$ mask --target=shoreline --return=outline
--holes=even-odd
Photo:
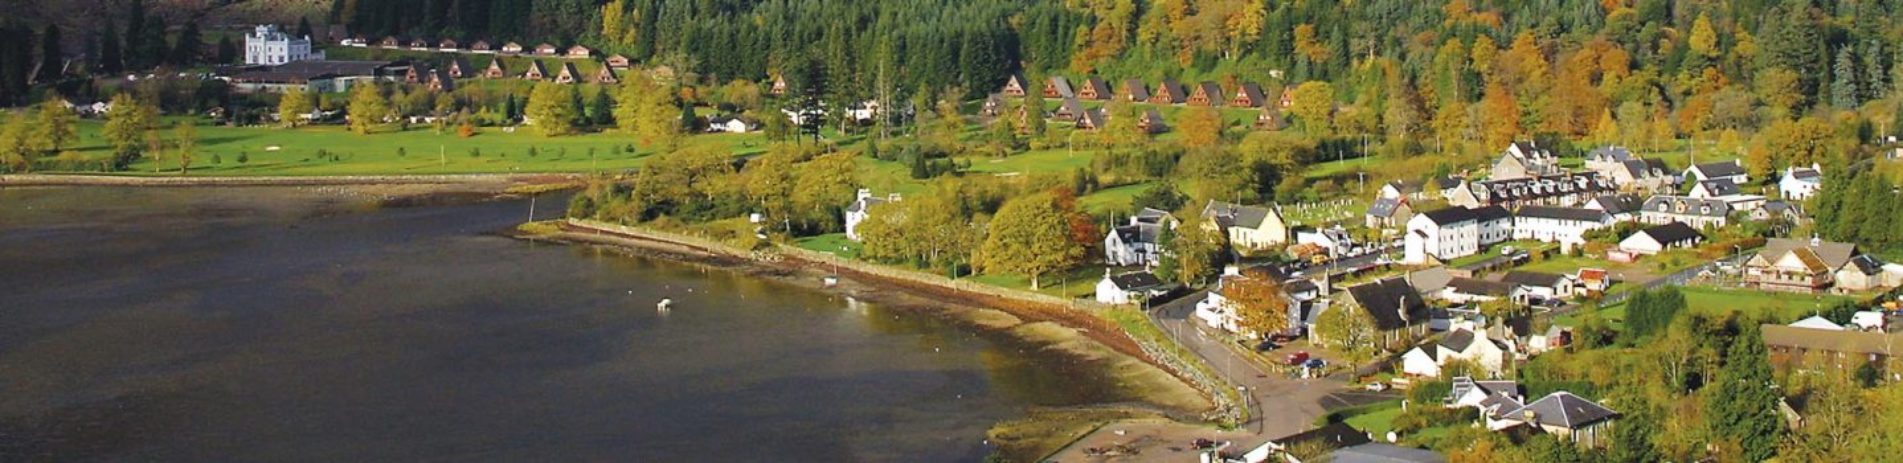
[[[1040,354],[1082,363],[1102,377],[1089,379],[1111,382],[1125,401],[1089,404],[1067,407],[1040,407],[1044,412],[1028,411],[1026,417],[998,422],[990,434],[1000,453],[1017,461],[1035,461],[1063,448],[1092,429],[1117,420],[1150,416],[1193,425],[1207,424],[1207,414],[1217,406],[1206,393],[1149,356],[1132,338],[1092,315],[1064,307],[1046,307],[1043,301],[1017,300],[993,294],[982,294],[870,274],[843,266],[835,270],[824,268],[829,264],[771,252],[745,252],[718,244],[672,239],[660,233],[635,234],[617,230],[602,230],[560,221],[547,229],[532,231],[514,230],[504,233],[515,238],[539,242],[600,247],[630,255],[712,267],[907,310],[962,325],[979,334],[1034,349]],[[829,287],[821,282],[836,271],[837,284]]]
[[[85,186],[163,187],[208,187],[291,186],[373,186],[396,185],[498,185],[567,183],[581,180],[584,176],[580,174],[540,173],[521,174],[449,174],[427,175],[333,175],[311,176],[168,176],[81,174],[12,174],[0,175],[0,187]]]

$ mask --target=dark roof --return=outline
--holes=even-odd
[[[341,61],[319,60],[305,60],[286,63],[270,68],[272,72],[309,75],[313,76],[326,74],[338,76],[375,76],[398,63],[387,61]]]
[[[1667,196],[1661,195],[1648,198],[1643,205],[1643,211],[1649,213],[1663,213],[1667,214],[1712,217],[1727,217],[1731,211],[1731,206],[1723,200],[1704,198],[1693,198],[1681,196]]]
[[[1639,232],[1647,235],[1660,244],[1670,244],[1700,238],[1701,234],[1687,224],[1680,222],[1672,222],[1667,224],[1650,227]]]
[[[1631,176],[1636,179],[1641,179],[1651,177],[1658,177],[1666,175],[1667,168],[1662,160],[1654,159],[1631,159],[1619,163],[1627,172]]]
[[[1470,185],[1475,194],[1489,204],[1517,200],[1529,200],[1573,194],[1592,194],[1617,190],[1613,184],[1595,173],[1587,172],[1477,182]]]
[[[1320,442],[1332,448],[1338,448],[1349,447],[1368,443],[1372,441],[1367,434],[1342,422],[1335,422],[1318,428],[1274,439],[1272,440],[1279,446],[1286,447],[1306,442]]]
[[[1097,98],[1104,99],[1110,98],[1113,94],[1114,90],[1100,77],[1093,75],[1086,77],[1084,82],[1085,88],[1098,92]]]
[[[1465,329],[1458,329],[1449,333],[1439,344],[1453,351],[1458,352],[1464,351],[1469,347],[1475,339],[1475,333]]]
[[[1505,209],[1497,205],[1478,208],[1469,208],[1457,206],[1423,213],[1432,221],[1439,225],[1447,225],[1467,221],[1487,221],[1511,218],[1512,214]]]
[[[1620,416],[1617,412],[1591,401],[1561,390],[1528,404],[1505,416],[1520,420],[1526,420],[1526,412],[1534,412],[1533,421],[1546,425],[1575,429]]]
[[[1155,88],[1153,96],[1162,96],[1168,98],[1168,103],[1182,103],[1188,97],[1182,85],[1173,79],[1165,79]]]
[[[1245,82],[1240,85],[1237,96],[1247,97],[1254,105],[1266,105],[1263,92],[1261,88],[1258,84],[1251,82]]]
[[[1798,168],[1791,171],[1791,176],[1801,180],[1817,180],[1821,178],[1821,172],[1810,168]]]
[[[1220,85],[1212,81],[1204,81],[1196,85],[1197,89],[1203,93],[1208,99],[1211,106],[1218,106],[1226,102],[1225,95],[1222,91]]]
[[[1872,256],[1868,254],[1863,254],[1852,258],[1849,263],[1857,268],[1857,270],[1865,275],[1876,275],[1882,272],[1883,263],[1877,260]]]
[[[1458,293],[1463,294],[1506,297],[1512,292],[1513,285],[1506,283],[1463,277],[1455,277],[1450,279],[1447,286],[1452,288]]]
[[[1114,230],[1120,239],[1125,243],[1157,243],[1164,227],[1163,225],[1152,223],[1139,223],[1137,224],[1116,227]]]
[[[1539,206],[1528,205],[1520,208],[1517,215],[1523,217],[1593,222],[1602,222],[1606,220],[1607,212],[1598,210],[1574,208]]]
[[[1608,146],[1595,149],[1588,154],[1588,159],[1593,160],[1618,162],[1622,162],[1634,159],[1633,155],[1627,148],[1618,146]]]
[[[1707,178],[1718,177],[1726,177],[1746,174],[1744,168],[1737,161],[1724,161],[1711,163],[1699,164],[1690,169],[1701,173]]]
[[[1347,288],[1350,297],[1361,307],[1366,310],[1375,322],[1376,328],[1384,331],[1398,329],[1426,321],[1427,307],[1423,299],[1405,279],[1396,277],[1372,282]]]
[[[1788,326],[1779,324],[1765,324],[1760,327],[1764,342],[1770,347],[1801,349],[1806,351],[1864,355],[1892,355],[1898,345],[1903,345],[1903,334],[1856,331],[1852,330],[1840,331]]]
[[[1151,95],[1145,83],[1139,79],[1127,79],[1124,83],[1124,91],[1132,100],[1142,101],[1150,99]]]
[[[1403,200],[1395,198],[1384,198],[1377,198],[1370,206],[1366,215],[1382,218],[1391,218],[1404,202]]]
[[[1066,98],[1071,98],[1076,95],[1068,79],[1062,76],[1051,76],[1047,78],[1047,87],[1051,87],[1055,89],[1059,97]]]
[[[1110,277],[1111,282],[1121,289],[1128,291],[1148,289],[1165,285],[1159,278],[1148,272],[1132,272]]]
[[[1440,176],[1432,179],[1438,188],[1444,190],[1451,189],[1459,186],[1462,180],[1461,178],[1452,176]]]
[[[1520,286],[1542,287],[1547,288],[1556,287],[1568,279],[1564,275],[1540,272],[1514,270],[1507,273],[1501,278],[1502,282]]]
[[[1272,211],[1267,208],[1256,206],[1245,206],[1213,200],[1206,205],[1203,215],[1216,217],[1219,223],[1228,226],[1241,226],[1247,228],[1259,228],[1267,218],[1271,215]]]
[[[1337,450],[1330,455],[1329,461],[1333,463],[1442,463],[1446,461],[1444,457],[1433,451],[1395,446],[1395,445],[1377,442],[1354,446]]]
[[[1067,114],[1072,117],[1082,117],[1086,111],[1085,108],[1077,98],[1064,98],[1061,102],[1058,111],[1062,113]]]
[[[1640,211],[1644,204],[1644,199],[1632,194],[1612,194],[1595,197],[1594,201],[1598,202],[1605,211],[1610,214],[1621,214]]]
[[[1740,190],[1737,184],[1728,179],[1721,179],[1717,180],[1699,181],[1699,185],[1703,187],[1709,194],[1716,196],[1723,196],[1739,194]]]

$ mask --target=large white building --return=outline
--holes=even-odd
[[[1569,251],[1573,247],[1585,244],[1584,234],[1588,231],[1611,225],[1614,221],[1611,215],[1604,210],[1539,206],[1523,206],[1514,217],[1512,234],[1514,239],[1535,240],[1562,244],[1562,251]]]
[[[1444,209],[1417,214],[1408,222],[1405,240],[1404,262],[1408,264],[1426,264],[1430,257],[1445,261],[1476,254],[1485,246],[1509,240],[1512,229],[1512,215],[1500,206],[1469,208],[1456,206]]]
[[[1779,182],[1779,190],[1782,197],[1788,200],[1801,201],[1806,200],[1813,196],[1821,186],[1822,180],[1821,167],[1814,163],[1809,168],[1787,167],[1785,174]]]
[[[312,51],[312,40],[308,37],[293,37],[279,30],[276,25],[258,25],[252,33],[246,35],[245,44],[245,64],[254,65],[279,65],[295,61],[314,60],[324,60],[323,51]]]

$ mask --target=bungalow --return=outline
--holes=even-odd
[[[1268,130],[1280,130],[1286,127],[1286,122],[1282,116],[1279,109],[1271,107],[1265,107],[1259,113],[1254,125],[1255,129]]]
[[[1104,259],[1107,264],[1115,266],[1155,266],[1164,251],[1158,241],[1165,231],[1173,229],[1180,224],[1168,211],[1149,208],[1145,208],[1127,220],[1129,224],[1113,228],[1104,239]]]
[[[1426,264],[1430,258],[1446,261],[1479,253],[1483,247],[1508,240],[1511,232],[1512,215],[1499,205],[1479,208],[1453,207],[1416,214],[1408,221],[1404,241],[1404,264]]]
[[[1290,233],[1287,225],[1279,210],[1273,207],[1246,206],[1211,200],[1202,211],[1203,217],[1211,219],[1208,223],[1215,227],[1226,236],[1231,247],[1238,250],[1263,251],[1288,242]]]
[[[1687,181],[1703,181],[1724,179],[1736,184],[1744,184],[1749,182],[1748,173],[1737,160],[1726,161],[1694,165],[1686,170],[1682,176]]]
[[[1846,371],[1857,368],[1867,362],[1876,363],[1878,371],[1886,372],[1883,378],[1892,382],[1903,378],[1903,374],[1897,373],[1903,364],[1897,360],[1897,355],[1903,352],[1903,333],[1887,333],[1879,331],[1839,330],[1816,329],[1772,324],[1765,324],[1759,327],[1773,364],[1811,371],[1826,370]]]
[[[1075,121],[1086,112],[1086,109],[1077,98],[1066,98],[1061,101],[1059,106],[1052,114],[1053,118],[1060,121]]]
[[[1113,92],[1106,82],[1100,77],[1092,75],[1083,79],[1082,86],[1077,92],[1077,97],[1081,99],[1090,100],[1109,100],[1114,96]]]
[[[1068,79],[1062,76],[1049,76],[1042,91],[1045,98],[1051,98],[1074,99],[1076,95]]]
[[[543,43],[536,46],[533,53],[540,56],[557,56],[560,51],[557,46],[547,43]]]
[[[1697,181],[1687,195],[1692,198],[1705,199],[1719,199],[1742,194],[1739,186],[1728,179]]]
[[[1822,179],[1821,168],[1814,162],[1809,168],[1788,167],[1783,177],[1779,182],[1779,191],[1782,197],[1789,200],[1801,201],[1812,197],[1821,186]]]
[[[1258,84],[1251,82],[1245,82],[1240,84],[1236,94],[1230,101],[1231,106],[1250,108],[1259,107],[1263,106],[1266,102],[1262,89]]]
[[[568,48],[565,52],[566,57],[573,59],[585,59],[592,58],[593,54],[593,49],[580,45],[575,45]]]
[[[1637,195],[1624,193],[1597,196],[1583,204],[1581,208],[1605,211],[1617,222],[1635,221],[1639,219],[1641,211],[1644,205],[1644,199]]]
[[[577,69],[573,62],[565,61],[561,63],[560,71],[555,78],[555,82],[559,84],[570,84],[580,82],[581,75]]]
[[[631,60],[627,56],[620,54],[613,54],[606,58],[605,63],[608,68],[619,70],[623,70],[631,68]]]
[[[1365,215],[1366,227],[1372,229],[1390,229],[1404,226],[1413,216],[1413,210],[1407,198],[1382,197],[1375,200],[1370,206]]]
[[[1703,241],[1704,237],[1696,230],[1682,222],[1671,222],[1666,224],[1653,226],[1636,232],[1620,241],[1617,252],[1610,256],[1612,260],[1626,262],[1634,261],[1640,256],[1655,255],[1670,249],[1687,249],[1695,247]]]
[[[543,63],[538,60],[531,60],[527,69],[521,77],[526,80],[537,81],[541,80],[547,77],[547,71]]]
[[[607,66],[600,66],[594,77],[594,82],[602,84],[619,84],[620,80],[614,68]]]
[[[1005,96],[1014,97],[1022,97],[1026,95],[1028,86],[1028,82],[1023,74],[1015,72],[1009,76],[999,92]]]
[[[1513,411],[1502,413],[1502,420],[1509,427],[1522,424],[1588,448],[1603,447],[1611,442],[1611,423],[1619,417],[1619,413],[1594,402],[1564,391],[1557,391]]]
[[[1459,206],[1476,207],[1490,205],[1505,205],[1511,207],[1526,205],[1574,206],[1599,195],[1616,191],[1616,186],[1596,173],[1586,172],[1539,176],[1465,183],[1448,194],[1450,203]]]
[[[1568,252],[1572,247],[1585,244],[1584,233],[1612,225],[1614,221],[1611,215],[1602,210],[1540,206],[1522,206],[1515,215],[1513,221],[1513,238],[1517,240],[1533,240],[1559,243],[1563,252]]]
[[[1187,100],[1187,94],[1182,85],[1173,79],[1164,79],[1157,87],[1148,101],[1153,104],[1184,104]]]
[[[1529,177],[1552,176],[1563,172],[1558,163],[1558,158],[1550,150],[1538,147],[1536,143],[1528,142],[1513,142],[1501,156],[1493,163],[1489,179],[1494,181],[1520,179]]]
[[[437,68],[427,74],[427,88],[433,91],[447,92],[454,91],[456,87],[454,78],[447,69]]]
[[[1461,304],[1483,302],[1507,299],[1512,298],[1515,287],[1508,283],[1465,277],[1452,277],[1440,295],[1441,299],[1452,303]]]
[[[458,41],[452,38],[445,38],[438,42],[438,50],[444,52],[457,52],[461,51],[460,44]]]
[[[520,54],[524,52],[524,46],[516,42],[511,41],[504,44],[500,50],[503,54]]]
[[[854,202],[848,205],[844,213],[845,230],[848,239],[854,241],[861,241],[862,237],[857,232],[857,226],[869,217],[870,209],[877,205],[889,202],[897,202],[901,200],[899,193],[893,193],[885,198],[874,197],[869,189],[859,189]]]
[[[1139,79],[1126,79],[1122,87],[1121,98],[1126,101],[1138,103],[1148,102],[1152,96],[1149,91],[1145,82]]]
[[[502,59],[494,59],[482,75],[484,78],[495,79],[507,78],[508,74],[504,67]]]
[[[1139,115],[1138,128],[1149,134],[1155,134],[1167,132],[1169,128],[1163,117],[1157,109],[1153,108],[1145,108]]]
[[[432,50],[433,46],[432,42],[426,39],[418,37],[410,40],[408,43],[408,47],[413,50],[420,51],[428,51]]]
[[[465,57],[458,56],[449,60],[445,69],[448,73],[450,77],[459,79],[475,77],[478,72],[471,62]]]
[[[1572,276],[1578,285],[1579,294],[1583,295],[1596,292],[1602,293],[1611,287],[1612,281],[1609,272],[1604,269],[1594,268],[1581,268]]]
[[[1541,272],[1515,270],[1507,272],[1500,281],[1514,286],[1512,299],[1523,304],[1533,304],[1543,301],[1564,299],[1578,293],[1578,285],[1572,276]]]
[[[1343,422],[1335,422],[1307,431],[1283,437],[1272,439],[1261,446],[1243,455],[1243,460],[1250,462],[1264,462],[1272,460],[1285,463],[1305,463],[1290,452],[1299,446],[1306,446],[1330,449],[1340,449],[1372,443],[1373,439],[1367,434]],[[1322,455],[1314,461],[1324,461],[1327,455]]]
[[[1095,298],[1099,303],[1118,305],[1145,302],[1151,298],[1167,293],[1167,285],[1156,276],[1148,272],[1135,272],[1113,275],[1106,268],[1104,278],[1096,285]]]
[[[494,52],[493,45],[489,42],[485,40],[478,40],[469,45],[469,51],[474,53],[485,54],[489,54]]]
[[[1354,246],[1354,240],[1349,235],[1346,230],[1339,226],[1310,230],[1303,230],[1295,233],[1295,240],[1297,244],[1313,244],[1323,249],[1331,257],[1340,257]]]
[[[1746,286],[1766,290],[1812,293],[1822,292],[1832,287],[1836,282],[1837,275],[1849,265],[1858,252],[1854,244],[1830,242],[1814,238],[1808,241],[1774,238],[1767,241],[1764,247],[1745,262],[1743,281]]]
[[[1643,205],[1639,220],[1649,224],[1661,224],[1681,222],[1699,229],[1723,227],[1727,224],[1732,208],[1730,204],[1721,200],[1659,195],[1648,198]]]
[[[1395,277],[1376,281],[1347,288],[1342,298],[1338,299],[1341,303],[1335,310],[1363,310],[1373,322],[1373,328],[1378,334],[1375,344],[1385,349],[1395,349],[1408,345],[1411,341],[1426,336],[1430,312],[1424,300],[1404,278]],[[1321,340],[1338,343],[1344,340]]]
[[[1189,106],[1220,106],[1223,102],[1223,97],[1224,93],[1219,85],[1212,81],[1203,81],[1193,89],[1186,102]]]
[[[387,36],[378,42],[378,46],[382,48],[395,49],[401,48],[406,41],[406,39],[395,36]]]
[[[745,120],[739,117],[725,116],[716,116],[709,119],[705,132],[714,133],[746,133],[754,131],[759,128],[759,124]]]

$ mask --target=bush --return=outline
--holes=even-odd
[[[1431,427],[1454,425],[1465,423],[1470,423],[1478,419],[1478,409],[1470,407],[1452,408],[1430,405],[1417,405],[1411,407],[1393,420],[1391,427],[1396,433],[1407,434]]]
[[[248,157],[248,153],[244,152],[240,152],[239,156],[237,157],[237,161],[239,164],[243,164],[247,163],[249,159]]]

